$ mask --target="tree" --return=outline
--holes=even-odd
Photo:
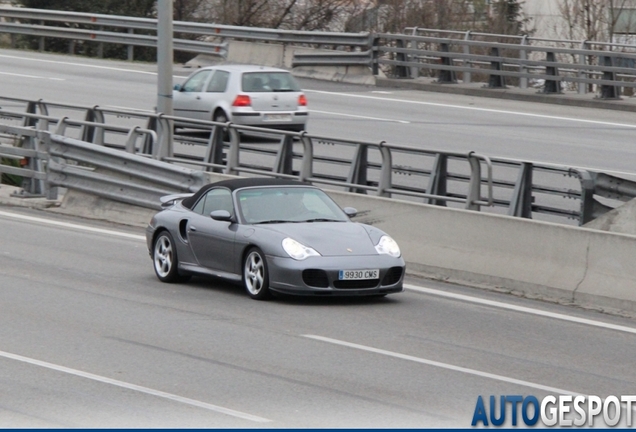
[[[524,16],[523,9],[524,1],[514,0],[496,0],[493,4],[492,8],[493,12],[487,24],[488,28],[483,30],[493,33],[512,35],[524,35],[530,32],[527,27],[531,19]]]

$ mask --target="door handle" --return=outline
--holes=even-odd
[[[192,226],[189,226],[189,230],[195,232],[197,231],[196,227]]]

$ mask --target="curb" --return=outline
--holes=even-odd
[[[591,93],[581,95],[571,92],[565,92],[557,94],[545,94],[534,89],[522,89],[510,87],[502,89],[486,88],[483,83],[458,84],[442,84],[429,80],[425,81],[421,79],[400,79],[376,77],[376,86],[380,87],[408,89],[432,92],[511,100],[571,106],[632,112],[636,112],[636,97],[625,97],[611,100],[601,99]]]

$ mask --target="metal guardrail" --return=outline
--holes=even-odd
[[[0,132],[22,146],[19,150],[4,146],[0,147],[0,156],[27,158],[39,157],[39,165],[30,165],[25,177],[45,182],[39,189],[28,182],[23,188],[30,194],[44,193],[50,188],[41,175],[49,164],[49,151],[42,147],[41,133],[63,134],[69,139],[88,142],[88,146],[109,151],[101,154],[105,162],[95,163],[96,156],[80,156],[79,149],[74,152],[73,162],[124,175],[139,171],[126,164],[127,158],[133,157],[195,167],[199,171],[216,172],[237,175],[254,175],[298,179],[346,191],[476,210],[482,209],[512,216],[531,218],[546,214],[559,220],[570,219],[582,225],[612,208],[598,201],[597,196],[620,202],[636,197],[636,182],[573,167],[485,156],[469,153],[423,149],[383,142],[368,142],[282,131],[188,119],[186,122],[210,129],[210,136],[175,134],[175,154],[162,156],[153,143],[161,143],[161,133],[143,125],[160,126],[156,119],[166,123],[180,118],[135,111],[116,110],[106,117],[98,107],[71,106],[66,104],[21,100],[25,112],[0,110],[0,118],[16,125],[0,125]],[[151,182],[155,188],[168,192],[175,189],[175,179],[156,172],[149,176],[138,176],[138,181]],[[45,112],[59,111],[64,115],[57,119],[30,111],[34,107]],[[70,164],[63,172],[86,176],[86,170]],[[97,114],[99,121],[73,120],[66,118],[69,113],[85,118]],[[50,164],[54,172],[63,173],[55,167],[67,156],[54,151],[57,160]],[[2,165],[0,171],[17,173],[16,168]],[[91,187],[97,188],[102,178],[95,175]],[[224,129],[229,130],[229,142],[223,142]],[[113,190],[124,187],[117,182]],[[154,178],[172,179],[154,182]],[[19,100],[12,98],[12,103],[17,106]],[[112,137],[106,131],[116,132]]]
[[[194,192],[206,183],[203,172],[172,165],[163,162],[81,141],[55,134],[46,135],[50,137],[49,153],[50,159],[46,169],[46,179],[49,185],[70,188],[118,201],[154,209],[160,209],[159,197],[176,192]]]
[[[377,47],[379,64],[390,65],[398,77],[413,78],[420,76],[423,71],[427,71],[427,75],[436,75],[439,83],[448,84],[457,83],[459,73],[464,83],[470,83],[477,76],[487,76],[488,88],[505,88],[511,78],[516,79],[520,88],[527,88],[532,81],[543,80],[542,93],[558,93],[562,91],[562,83],[572,83],[580,94],[588,93],[590,84],[600,90],[600,97],[604,99],[619,99],[621,87],[636,88],[636,46],[632,45],[589,41],[559,40],[480,33],[411,28],[405,30],[405,34],[378,34],[374,43]]]
[[[521,36],[416,28],[406,28],[402,34],[345,33],[283,30],[176,21],[173,25],[174,32],[201,37],[205,40],[174,39],[174,50],[204,53],[227,57],[227,39],[337,48],[330,51],[311,53],[294,53],[291,66],[370,66],[376,75],[382,69],[399,78],[414,78],[423,74],[437,77],[439,83],[449,84],[458,82],[458,75],[465,84],[485,77],[489,89],[505,88],[513,80],[522,88],[526,88],[534,81],[543,80],[542,91],[549,94],[562,92],[562,83],[574,84],[580,94],[590,92],[590,86],[596,86],[602,99],[619,99],[622,88],[636,88],[636,47],[632,45],[589,41],[555,40]],[[157,19],[37,9],[0,7],[0,33],[25,34],[40,37],[40,49],[44,50],[44,37],[50,37],[129,45],[128,58],[132,61],[133,53],[132,46],[157,47]],[[69,27],[53,26],[46,23],[66,23]],[[135,30],[144,32],[152,34],[134,34]]]
[[[37,9],[0,7],[0,16],[6,20],[0,22],[0,33],[23,34],[40,37],[40,50],[43,50],[45,37],[51,37],[98,42],[116,43],[132,46],[157,47],[157,34],[141,35],[132,33],[136,30],[153,33],[157,31],[157,20],[155,19]],[[347,33],[283,30],[260,28],[231,26],[215,24],[175,21],[172,28],[175,33],[203,36],[206,40],[173,39],[174,50],[203,53],[227,57],[227,43],[215,40],[236,39],[263,42],[286,43],[298,45],[323,45],[368,48],[370,44],[369,33]],[[90,28],[84,29],[44,25],[49,22],[61,22]],[[119,31],[107,31],[106,28],[125,29],[127,33]],[[133,52],[129,48],[128,59],[133,60]],[[38,22],[38,24],[23,23],[25,20]]]

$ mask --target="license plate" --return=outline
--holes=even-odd
[[[263,116],[264,121],[291,121],[293,117],[289,114],[264,114],[264,118]]]
[[[367,269],[363,270],[339,270],[339,280],[356,280],[379,279],[379,269]]]

